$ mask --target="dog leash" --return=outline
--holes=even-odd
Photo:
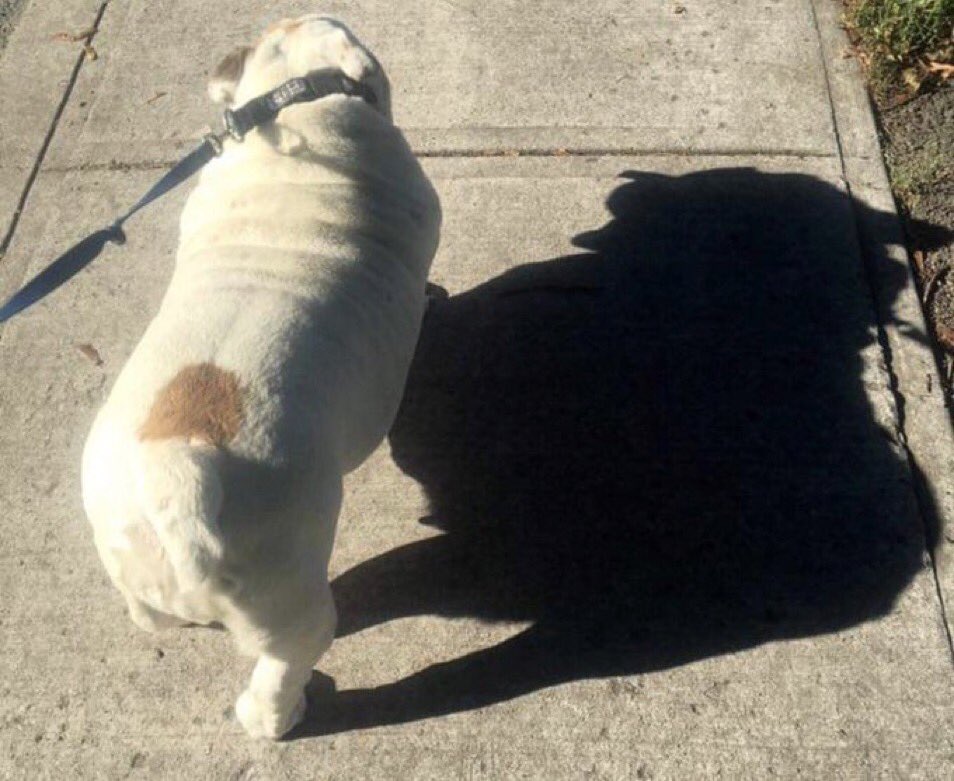
[[[249,131],[273,120],[283,108],[296,103],[310,102],[336,94],[361,98],[372,106],[377,104],[377,96],[369,86],[350,78],[338,69],[328,68],[312,71],[304,76],[286,81],[278,87],[249,101],[238,109],[224,111],[225,130],[220,134],[208,133],[200,145],[177,163],[164,175],[124,214],[107,227],[91,233],[57,258],[8,300],[0,309],[0,324],[23,311],[59,287],[95,260],[109,241],[119,245],[125,244],[124,223],[139,211],[191,177],[210,161],[222,153],[224,139],[230,137],[240,142]]]

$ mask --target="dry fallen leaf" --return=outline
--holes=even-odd
[[[950,271],[950,267],[944,267],[937,270],[925,280],[922,302],[926,310],[930,310],[933,304],[934,296],[937,290],[946,279]]]
[[[940,322],[935,322],[935,331],[938,341],[945,350],[950,353],[954,353],[954,329],[952,329]]]
[[[89,28],[78,33],[73,34],[63,31],[56,33],[50,37],[54,41],[71,42],[88,41],[98,30],[95,28]]]
[[[912,254],[912,258],[919,276],[923,277],[925,260],[926,258],[923,250],[914,250]]]
[[[84,48],[86,59],[90,61],[94,61],[98,59],[98,55],[97,51],[93,47],[93,46],[87,43]]]
[[[168,94],[167,92],[163,91],[159,91],[152,97],[146,100],[146,104],[150,105],[154,103],[161,98]]]
[[[920,90],[923,79],[921,74],[917,68],[910,67],[903,69],[901,73],[902,79],[910,91],[915,93]]]
[[[102,366],[104,362],[98,351],[90,343],[82,343],[74,345],[80,352],[97,366]]]
[[[937,74],[943,82],[954,76],[954,63],[947,63],[928,60],[925,65],[927,71],[933,74]]]

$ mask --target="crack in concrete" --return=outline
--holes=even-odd
[[[425,158],[535,157],[720,157],[790,157],[800,159],[830,159],[837,156],[831,153],[806,150],[782,149],[717,149],[614,147],[573,148],[543,147],[515,147],[511,148],[495,148],[468,150],[464,149],[435,149],[413,150],[416,156]]]
[[[181,158],[169,160],[148,160],[133,162],[124,162],[113,160],[106,162],[86,162],[62,166],[48,166],[42,168],[42,173],[59,173],[96,172],[156,171],[168,169],[180,162]]]
[[[834,159],[837,154],[797,150],[775,149],[770,150],[750,149],[716,149],[694,150],[679,149],[613,148],[609,147],[587,148],[515,148],[491,148],[470,150],[428,149],[413,150],[417,157],[427,159],[534,157],[539,158],[588,157],[701,157],[751,158],[755,157],[809,159]],[[114,171],[143,171],[168,169],[178,163],[181,158],[161,160],[88,162],[66,165],[41,167],[42,173],[60,173]],[[198,145],[201,139],[195,139],[194,143]]]
[[[87,57],[85,48],[81,48],[60,101],[58,105],[19,198],[7,230],[0,244],[0,261],[4,257],[14,236],[34,183],[41,169],[43,162],[54,137],[62,115],[68,103],[82,67]],[[85,42],[89,45],[95,37],[108,4],[106,0],[100,6],[90,27],[94,31]]]

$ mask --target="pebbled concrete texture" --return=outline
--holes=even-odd
[[[221,633],[195,630],[149,637],[132,626],[96,557],[79,501],[78,458],[91,417],[154,311],[170,272],[184,187],[129,223],[129,241],[0,332],[0,441],[3,550],[0,565],[0,774],[11,777],[416,778],[950,777],[954,769],[954,677],[939,581],[927,551],[928,511],[945,516],[943,470],[926,453],[949,460],[949,424],[919,336],[923,334],[861,86],[841,55],[834,3],[786,3],[627,3],[599,2],[579,11],[523,4],[329,5],[379,52],[395,83],[395,109],[441,194],[446,224],[432,279],[449,293],[429,311],[401,413],[388,441],[349,481],[333,566],[341,635],[313,680],[309,720],[290,741],[276,745],[248,742],[229,710],[250,669]],[[81,68],[0,270],[8,289],[139,196],[215,115],[204,99],[204,74],[217,57],[276,17],[295,15],[312,4],[109,3],[94,42],[100,57]],[[586,84],[606,84],[608,74],[640,89],[586,102]],[[56,12],[31,3],[27,15],[59,28]],[[669,61],[664,41],[681,29],[681,54]],[[23,88],[8,81],[0,95],[5,105]],[[929,480],[918,490],[909,450]],[[726,128],[699,118],[726,111]],[[93,345],[103,365],[78,350]]]

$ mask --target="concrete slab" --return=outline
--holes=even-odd
[[[3,419],[23,421],[0,445],[4,502],[6,551],[0,565],[3,622],[1,756],[10,775],[293,776],[330,773],[384,778],[762,775],[772,768],[785,775],[942,777],[954,760],[952,680],[945,636],[903,452],[894,438],[894,409],[836,160],[759,159],[743,170],[734,159],[601,158],[429,160],[449,218],[434,278],[452,294],[430,313],[405,405],[388,445],[351,478],[334,567],[343,635],[321,665],[315,684],[312,718],[295,741],[273,747],[246,742],[229,711],[248,670],[220,633],[196,631],[150,637],[133,628],[97,562],[79,505],[78,457],[90,417],[154,309],[170,270],[181,192],[129,228],[130,242],[5,329],[1,365],[32,367],[0,377]],[[38,184],[71,191],[73,206],[52,215],[37,258],[147,185],[151,172],[73,172]],[[97,367],[74,347],[80,341],[92,343],[105,362]]]
[[[0,60],[0,104],[6,108],[0,114],[0,170],[0,243],[4,238],[19,209],[20,201],[45,142],[48,130],[54,122],[64,94],[82,60],[82,43],[57,41],[52,38],[58,33],[76,34],[94,26],[102,4],[93,0],[63,0],[53,9],[42,3],[27,4]],[[0,263],[0,279],[5,275],[4,264]]]
[[[345,18],[386,64],[394,85],[396,118],[417,150],[438,153],[496,149],[540,149],[760,151],[830,154],[836,152],[810,3],[702,0],[688,4],[612,1],[593,4],[451,3],[408,4],[331,2],[322,5],[323,12]],[[245,2],[198,4],[180,0],[134,1],[110,7],[102,26],[99,51],[109,64],[83,113],[82,151],[75,163],[105,160],[105,144],[128,161],[155,159],[156,145],[197,138],[201,127],[218,119],[205,96],[206,73],[230,48],[253,41],[270,20],[315,10],[313,2]]]

